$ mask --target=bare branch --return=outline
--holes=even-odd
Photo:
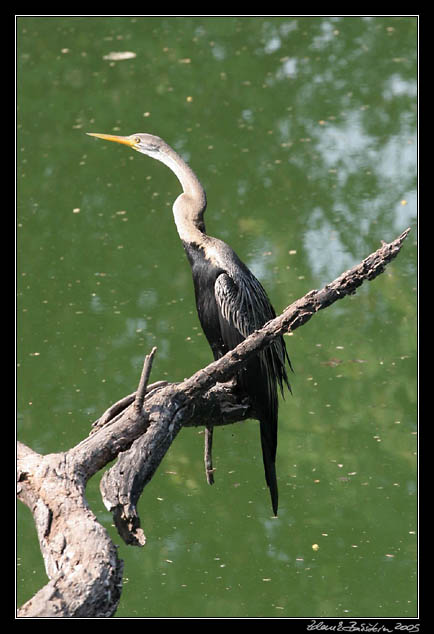
[[[117,458],[116,462],[100,481],[105,506],[112,511],[120,535],[128,544],[143,545],[146,541],[136,509],[139,497],[182,427],[205,425],[211,420],[213,426],[229,424],[256,417],[251,404],[236,393],[232,379],[249,359],[267,346],[277,337],[294,330],[304,324],[317,312],[356,290],[364,281],[374,279],[398,253],[410,230],[406,229],[393,243],[383,245],[360,263],[320,290],[313,290],[289,306],[277,317],[243,341],[237,347],[181,383],[157,382],[147,387],[155,349],[146,357],[138,389],[111,406],[94,424],[90,435],[67,452],[41,456],[20,443],[18,449],[18,496],[33,512],[49,582],[18,611],[21,617],[41,616],[82,617],[110,616],[115,612],[121,592],[122,563],[117,557],[116,548],[87,505],[84,495],[87,480],[107,464]],[[208,469],[213,470],[208,458]]]
[[[410,227],[390,244],[385,243],[376,251],[370,255],[360,263],[342,274],[332,282],[320,290],[312,290],[303,297],[290,305],[276,318],[268,322],[265,326],[248,337],[235,348],[219,359],[196,373],[189,379],[183,382],[183,389],[186,395],[194,394],[199,390],[205,390],[217,382],[227,382],[244,365],[249,358],[268,346],[277,337],[295,330],[306,323],[316,313],[348,295],[355,293],[356,289],[365,281],[372,280],[384,271],[387,264],[398,254],[405,239],[410,232]]]
[[[146,356],[142,373],[137,391],[135,396],[134,405],[135,410],[138,415],[141,412],[146,393],[149,378],[152,367],[153,358],[157,349],[158,348],[154,347],[149,355]]]

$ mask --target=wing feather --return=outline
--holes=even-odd
[[[283,394],[283,383],[289,384],[285,368],[285,359],[289,360],[283,338],[279,337],[270,346],[251,359],[238,376],[238,380],[252,401],[260,422],[261,443],[266,481],[271,493],[273,512],[277,515],[278,495],[275,465],[277,442],[277,418],[278,412],[277,383]],[[227,273],[223,272],[217,277],[214,288],[219,317],[221,337],[227,349],[232,349],[248,336],[263,326],[266,322],[275,317],[275,312],[262,286],[247,269],[245,274],[236,276],[237,282]]]
[[[253,275],[245,276],[236,282],[228,273],[221,273],[217,278],[215,284],[215,296],[219,312],[220,325],[223,339],[226,346],[231,349],[256,330],[260,329],[263,325],[276,316],[273,308],[263,287]],[[262,363],[266,365],[268,370],[268,379],[274,383],[276,379],[282,391],[284,382],[290,388],[285,368],[286,360],[290,364],[285,345],[282,338],[277,338],[268,349],[258,355]]]

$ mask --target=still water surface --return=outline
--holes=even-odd
[[[144,355],[158,345],[152,379],[181,380],[211,360],[195,311],[190,271],[171,216],[171,205],[180,191],[177,179],[162,165],[127,149],[86,137],[86,131],[126,134],[145,131],[162,136],[190,162],[208,192],[207,231],[229,242],[265,285],[278,312],[310,289],[320,287],[409,226],[413,229],[400,255],[381,276],[353,296],[321,313],[286,340],[295,371],[291,378],[293,392],[281,405],[278,457],[280,516],[273,520],[263,476],[258,427],[254,421],[217,430],[215,440],[216,484],[210,489],[203,474],[201,430],[182,431],[142,498],[139,508],[148,544],[139,550],[122,545],[100,500],[97,477],[87,487],[90,505],[116,541],[125,564],[124,590],[117,617],[408,617],[417,615],[416,208],[417,23],[415,18],[261,17],[152,17],[18,18],[18,429],[20,439],[42,453],[67,449],[83,438],[92,422],[110,403],[135,389]],[[30,513],[19,506],[18,600],[26,601],[46,580]]]

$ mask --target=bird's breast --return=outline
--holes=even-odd
[[[219,313],[215,295],[215,285],[217,277],[223,272],[219,261],[218,254],[211,248],[198,247],[188,244],[184,245],[192,269],[197,311],[202,328],[216,359],[227,351],[222,339],[219,320]]]
[[[207,260],[211,266],[217,268],[215,269],[220,269],[222,266],[221,260],[221,256],[218,249],[215,245],[211,244],[205,244],[202,248],[205,260]]]

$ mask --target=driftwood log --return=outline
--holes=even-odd
[[[355,291],[364,281],[374,279],[398,253],[410,229],[406,229],[394,242],[386,244],[322,289],[310,291],[220,359],[215,361],[180,383],[159,382],[148,385],[155,348],[145,359],[143,370],[137,390],[111,406],[93,425],[88,437],[67,452],[40,455],[19,442],[17,453],[18,479],[18,497],[32,512],[49,582],[18,610],[18,617],[110,617],[115,613],[121,596],[123,565],[117,555],[116,547],[87,504],[85,497],[85,485],[95,473],[116,459],[101,481],[101,491],[105,505],[112,513],[119,533],[127,544],[144,546],[145,538],[136,509],[137,503],[145,485],[149,482],[181,428],[186,426],[225,425],[256,417],[248,402],[235,393],[231,379],[249,358],[270,344],[275,337],[293,331],[308,321],[314,314]]]

